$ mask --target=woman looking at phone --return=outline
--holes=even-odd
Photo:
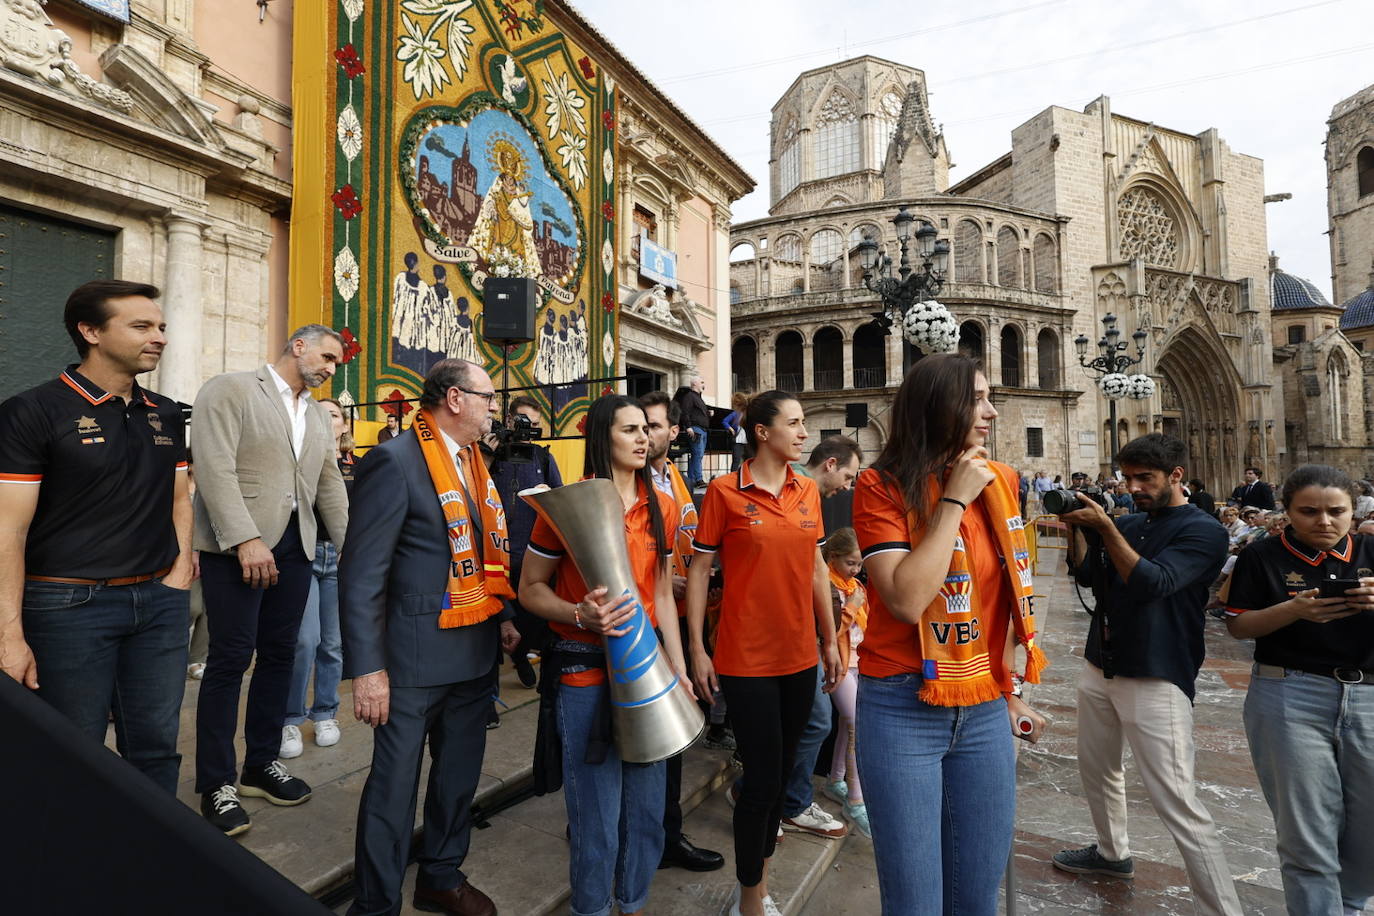
[[[1244,720],[1254,766],[1275,821],[1282,881],[1289,914],[1359,914],[1374,890],[1374,657],[1374,538],[1350,532],[1357,489],[1347,474],[1328,466],[1307,464],[1295,470],[1283,484],[1282,499],[1290,524],[1280,535],[1255,541],[1238,556],[1226,607],[1232,636],[1255,639],[1254,668],[1244,707]]]

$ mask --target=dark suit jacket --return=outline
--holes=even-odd
[[[1242,484],[1235,488],[1232,494],[1232,504],[1242,507],[1249,506],[1266,510],[1272,510],[1276,508],[1274,497],[1269,484],[1263,481],[1256,481],[1250,488],[1247,496],[1247,484]]]
[[[408,430],[397,437],[369,450],[357,467],[351,499],[347,550],[342,552],[339,569],[339,598],[345,677],[350,678],[386,669],[392,687],[430,687],[472,680],[490,672],[498,656],[499,621],[514,617],[509,605],[499,614],[477,625],[440,630],[437,622],[448,579],[450,552],[444,517],[414,430]]]

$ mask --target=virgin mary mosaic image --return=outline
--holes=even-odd
[[[415,143],[412,204],[430,232],[422,251],[433,261],[458,264],[477,290],[488,277],[523,277],[538,280],[542,295],[538,314],[546,319],[536,342],[535,376],[538,382],[549,387],[550,401],[566,402],[575,395],[562,389],[588,375],[585,306],[573,307],[581,241],[571,199],[548,170],[534,138],[518,120],[504,111],[488,108],[466,122],[430,119]],[[421,373],[443,356],[473,358],[480,330],[477,303],[448,292],[444,263],[422,266],[419,252],[408,252],[393,284],[392,307],[393,361]],[[436,279],[431,286],[421,276],[432,271]]]

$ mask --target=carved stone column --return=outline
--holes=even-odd
[[[814,374],[814,363],[813,342],[810,336],[804,335],[802,350],[802,383],[799,387],[799,391],[812,391],[817,390]]]
[[[185,403],[191,403],[202,382],[202,234],[208,222],[192,214],[173,212],[165,216],[167,243],[162,305],[167,327],[168,345],[161,361],[160,382],[162,393]]]

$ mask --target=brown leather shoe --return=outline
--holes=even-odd
[[[417,884],[412,902],[415,909],[431,912],[447,913],[456,916],[496,916],[497,911],[493,901],[468,881],[458,887],[444,890],[428,890]]]

